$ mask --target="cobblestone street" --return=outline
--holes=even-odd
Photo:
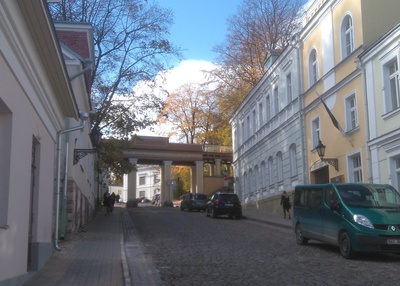
[[[142,207],[128,210],[133,223],[136,233],[140,238],[147,256],[152,258],[151,262],[157,270],[163,285],[393,285],[398,283],[398,269],[400,265],[400,256],[392,255],[371,255],[363,254],[354,260],[346,260],[341,257],[338,248],[316,242],[310,241],[309,246],[300,246],[296,244],[294,235],[291,230],[280,228],[243,219],[237,220],[220,217],[216,219],[209,218],[202,212],[182,212],[175,208]]]

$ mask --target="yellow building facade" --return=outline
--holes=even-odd
[[[301,52],[302,77],[304,109],[306,150],[309,173],[309,183],[346,182],[366,182],[370,181],[368,169],[369,154],[366,150],[366,132],[368,125],[366,119],[362,74],[356,63],[357,57],[370,45],[399,21],[400,1],[390,0],[381,1],[367,0],[317,0],[310,5],[303,18],[304,27],[297,37]],[[321,158],[317,152],[317,146],[325,145],[325,156]]]

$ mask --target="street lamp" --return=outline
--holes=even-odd
[[[97,151],[97,147],[100,145],[102,134],[98,126],[94,126],[89,134],[89,135],[92,145],[94,149],[74,149],[74,165],[78,163],[80,159],[81,159],[87,155],[87,154],[96,153]]]
[[[321,161],[326,162],[331,165],[338,171],[338,159],[330,158],[325,158],[324,160],[326,146],[319,140],[318,144],[315,148],[321,160]]]

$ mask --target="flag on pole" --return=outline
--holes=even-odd
[[[344,137],[345,135],[345,131],[342,129],[337,120],[332,113],[326,104],[323,100],[321,96],[317,93],[318,96],[325,108],[334,126],[341,132]]]
[[[353,143],[347,137],[345,132],[341,127],[339,124],[339,123],[326,104],[323,100],[321,96],[317,93],[318,96],[325,108],[334,126],[341,132],[342,136],[344,136],[348,141],[351,145],[353,147],[354,147]]]

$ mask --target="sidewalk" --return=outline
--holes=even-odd
[[[273,225],[278,227],[282,227],[288,229],[292,229],[292,220],[290,219],[284,219],[283,217],[283,213],[281,214],[276,214],[263,210],[258,210],[260,211],[255,210],[243,209],[242,212],[243,219],[246,219],[262,223]]]
[[[124,259],[121,219],[121,209],[117,206],[112,214],[107,215],[103,212],[98,212],[94,218],[85,228],[85,232],[80,232],[68,235],[64,241],[58,241],[61,248],[61,252],[55,252],[53,256],[41,270],[33,275],[24,285],[29,286],[48,286],[90,285],[130,285],[130,283],[125,284],[124,269]]]
[[[39,286],[100,285],[125,285],[160,285],[160,281],[150,277],[156,271],[144,253],[144,248],[132,232],[134,228],[125,209],[125,204],[119,204],[114,209],[114,213],[107,215],[102,212],[98,212],[92,221],[86,226],[85,231],[67,235],[65,241],[59,241],[61,252],[55,252],[53,256],[41,270],[33,275],[24,285],[29,286]],[[283,219],[283,215],[279,215],[263,211],[256,211],[243,209],[243,219],[254,221],[288,229],[292,229],[292,221],[288,219]]]

